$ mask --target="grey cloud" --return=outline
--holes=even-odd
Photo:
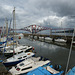
[[[33,24],[38,24],[40,20],[41,21],[42,21],[41,25],[48,27],[52,27],[53,28],[58,27],[58,23],[59,21],[62,17],[66,17],[66,18],[63,22],[64,25],[62,26],[67,27],[71,27],[72,24],[74,27],[75,19],[74,17],[75,13],[74,15],[75,11],[75,0],[70,0],[72,1],[68,0],[0,0],[0,9],[1,7],[0,11],[0,15],[1,13],[0,18],[0,24],[1,26],[5,17],[6,17],[10,20],[12,16],[12,12],[14,5],[16,8],[16,23],[18,28],[27,26]],[[48,17],[51,16],[56,16],[59,18],[52,19]],[[9,10],[5,9],[3,9],[7,7],[2,8],[4,7],[2,6],[5,6],[5,5],[10,7],[10,8]],[[48,19],[45,19],[46,18]]]

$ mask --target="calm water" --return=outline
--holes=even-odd
[[[36,41],[25,37],[25,38],[20,39],[19,41],[19,39],[17,40],[21,43],[19,44],[30,45],[32,46],[36,49],[34,51],[36,52],[36,56],[42,56],[49,59],[51,62],[51,64],[56,65],[54,64],[58,64],[61,65],[63,70],[65,70],[68,56],[69,50],[69,46],[65,47],[61,46],[58,46],[53,43],[50,44],[50,43],[41,42],[36,40]],[[69,68],[73,68],[71,67],[75,66],[75,51],[73,48],[70,61],[69,66]],[[0,58],[3,58],[4,60],[4,56],[2,55],[0,55]]]
[[[66,65],[69,51],[69,49],[64,47],[59,46],[52,44],[38,41],[33,40],[33,41],[27,38],[23,38],[19,40],[20,44],[31,45],[35,48],[36,54],[36,56],[42,56],[49,59],[53,65],[58,64],[62,65],[62,69],[65,70]],[[71,58],[70,61],[69,68],[73,68],[71,67],[75,66],[75,50],[72,50]]]

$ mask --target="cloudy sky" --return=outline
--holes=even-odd
[[[54,28],[57,27],[67,27],[65,28],[72,27],[72,29],[75,25],[75,0],[0,0],[0,26],[6,25],[5,24],[5,20],[6,16],[9,22],[12,17],[12,12],[14,7],[17,7],[15,8],[16,12],[16,22],[17,28],[21,28],[34,24],[43,26],[48,27]],[[62,26],[61,24],[62,21]]]

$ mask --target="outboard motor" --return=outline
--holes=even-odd
[[[57,70],[61,70],[61,65],[55,65],[54,69]]]
[[[44,58],[41,56],[39,60],[40,61]]]

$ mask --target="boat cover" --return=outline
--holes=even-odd
[[[39,67],[33,70],[26,74],[29,75],[60,75],[64,72],[62,71],[56,74],[53,74],[48,71],[42,67]]]
[[[75,67],[74,67],[65,75],[75,75]]]

